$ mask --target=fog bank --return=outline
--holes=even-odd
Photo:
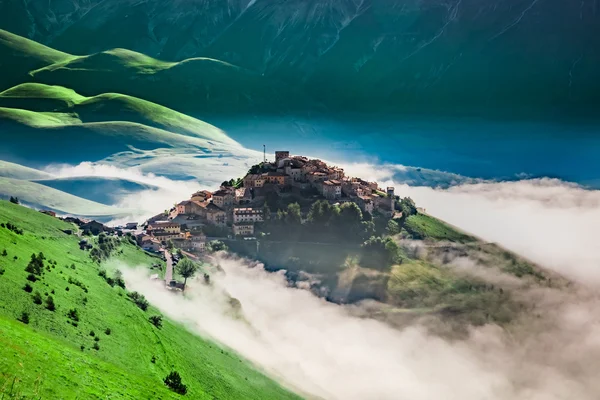
[[[474,330],[468,340],[451,342],[429,334],[417,324],[400,331],[376,321],[352,317],[344,307],[329,303],[305,291],[288,287],[282,274],[265,272],[260,265],[222,258],[219,262],[225,273],[214,275],[212,288],[192,280],[185,297],[168,292],[161,283],[148,281],[144,270],[124,269],[128,288],[143,293],[154,305],[171,318],[184,323],[192,330],[216,340],[232,348],[289,386],[328,399],[417,399],[496,400],[517,399],[540,400],[577,399],[581,400],[596,399],[600,389],[596,374],[600,366],[600,330],[597,300],[580,296],[576,307],[566,294],[549,292],[544,294],[553,317],[534,320],[529,326],[517,328],[509,334],[492,325]],[[226,292],[241,302],[243,320],[233,318],[227,299]]]

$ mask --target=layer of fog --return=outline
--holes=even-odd
[[[185,324],[190,329],[230,347],[290,387],[313,396],[331,399],[418,399],[496,400],[517,399],[540,400],[576,399],[584,400],[597,398],[600,388],[596,373],[600,367],[600,328],[597,301],[587,298],[575,306],[568,301],[570,295],[548,290],[538,295],[545,299],[551,318],[534,319],[524,328],[517,328],[509,333],[492,324],[472,331],[468,340],[451,342],[429,334],[417,324],[398,330],[374,320],[353,317],[345,308],[314,297],[310,292],[288,287],[282,274],[265,272],[261,266],[231,259],[219,259],[224,272],[212,276],[213,287],[208,287],[196,280],[190,283],[185,297],[165,290],[163,282],[150,281],[143,269],[124,269],[128,288],[141,292],[166,315]],[[226,293],[239,300],[242,306],[243,319],[233,317]]]
[[[478,236],[487,241],[495,242],[542,265],[586,284],[600,284],[600,248],[597,244],[597,227],[600,222],[600,191],[585,189],[573,184],[554,179],[535,179],[510,182],[486,182],[457,185],[447,189],[435,189],[427,187],[416,187],[396,183],[395,175],[399,166],[375,166],[363,164],[349,166],[352,173],[363,178],[376,180],[382,184],[395,186],[397,195],[410,197],[428,213]]]

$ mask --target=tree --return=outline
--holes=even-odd
[[[23,311],[19,319],[22,323],[27,324],[29,324],[29,314],[27,312]]]
[[[42,297],[40,292],[38,291],[36,291],[33,296],[33,302],[38,305],[42,304]]]
[[[177,271],[180,275],[184,277],[184,283],[183,290],[185,291],[186,284],[188,278],[193,277],[198,269],[198,265],[189,259],[190,258],[185,257],[179,261],[176,267]]]
[[[181,395],[185,395],[187,392],[187,386],[182,383],[181,378],[178,372],[173,371],[167,375],[164,380],[165,385],[169,387],[173,391]]]
[[[395,221],[393,220],[389,220],[387,226],[387,233],[392,236],[397,234],[400,233],[400,228],[399,224]]]
[[[2,253],[2,256],[6,257],[8,254],[6,249],[4,249]]]
[[[285,215],[285,220],[286,224],[295,225],[300,225],[302,220],[301,215],[301,209],[299,204],[297,203],[292,203],[288,205]]]
[[[16,204],[20,204],[19,199],[17,197],[13,197],[11,196],[9,200],[11,203]]]
[[[212,253],[222,251],[227,251],[228,247],[222,241],[216,240],[214,240],[209,242],[206,246],[207,250],[208,251]]]
[[[48,296],[46,299],[46,309],[48,309],[50,311],[55,311],[56,307],[52,296]]]
[[[149,321],[155,326],[158,328],[161,328],[162,326],[162,316],[158,315],[154,315],[150,317],[149,316]]]

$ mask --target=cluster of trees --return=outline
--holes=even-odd
[[[384,270],[401,261],[400,251],[399,247],[391,237],[400,233],[407,218],[417,213],[416,205],[411,198],[405,197],[396,201],[396,208],[404,213],[401,218],[395,220],[376,213],[374,217],[369,213],[363,213],[355,203],[345,203],[341,205],[333,205],[325,200],[319,200],[312,204],[305,221],[302,217],[301,207],[296,203],[290,204],[284,209],[278,210],[277,215],[274,219],[266,220],[262,229],[275,240],[329,243],[338,243],[346,245],[356,245],[360,250],[361,265],[375,269]]]
[[[225,181],[221,183],[221,186],[226,187],[232,187],[236,189],[241,188],[243,185],[243,179],[241,178],[233,179],[233,178],[228,181]]]
[[[0,226],[4,228],[8,229],[18,235],[23,235],[23,230],[18,228],[17,226],[9,222],[5,223],[1,223]]]
[[[24,270],[29,273],[37,276],[41,276],[44,271],[44,263],[45,257],[41,251],[40,253],[31,255],[30,261]]]
[[[112,287],[116,285],[124,289],[126,288],[122,273],[120,270],[116,270],[113,275],[113,277],[108,276],[106,271],[104,270],[100,270],[98,274],[101,277]]]
[[[112,237],[108,237],[105,233],[100,233],[98,237],[98,247],[93,247],[90,253],[90,257],[95,261],[99,263],[103,260],[108,259],[114,250],[118,247],[119,243],[117,238]]]
[[[376,225],[369,213],[363,214],[359,207],[354,203],[345,203],[339,206],[330,204],[327,200],[320,200],[313,203],[305,221],[303,221],[300,206],[296,203],[289,204],[285,210],[279,210],[275,219],[265,222],[264,230],[274,237],[284,240],[299,240],[304,241],[327,242],[360,243],[376,233]]]
[[[185,395],[187,392],[187,385],[183,384],[179,372],[173,371],[167,375],[164,380],[165,385],[175,392],[181,395]]]

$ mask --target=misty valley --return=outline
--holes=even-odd
[[[418,2],[403,0],[220,0],[76,0],[40,2],[0,0],[0,399],[285,399],[378,400],[595,400],[599,398],[600,257],[597,228],[600,217],[600,75],[600,4],[596,1],[533,0]]]

